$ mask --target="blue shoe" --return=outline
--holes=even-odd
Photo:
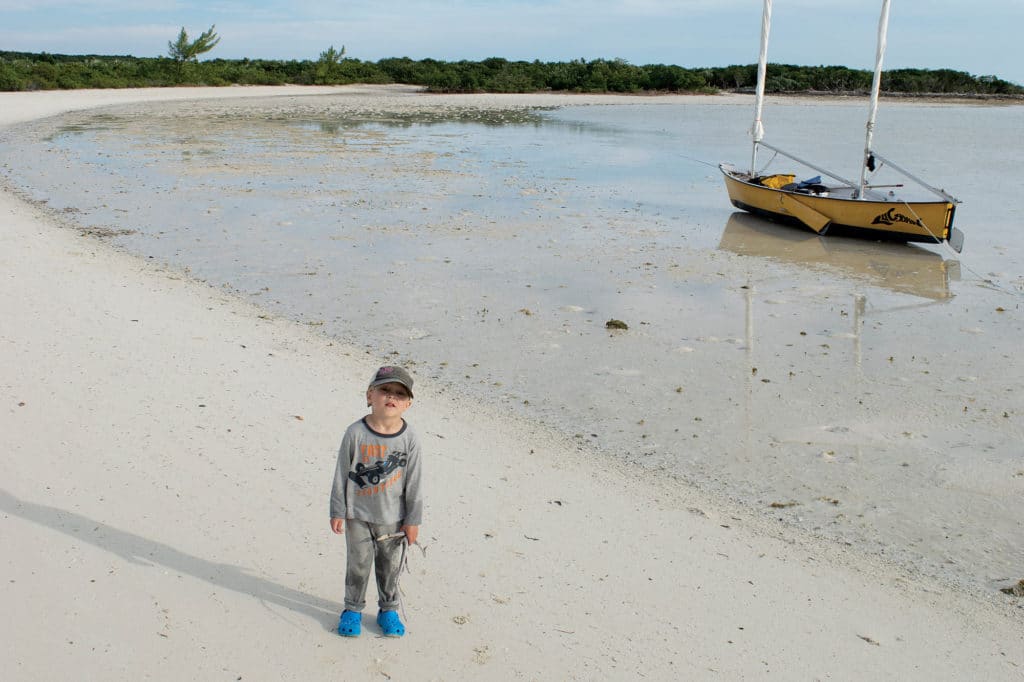
[[[402,637],[405,633],[405,628],[400,619],[396,611],[390,610],[378,612],[377,622],[381,629],[384,636],[389,637]]]
[[[358,637],[361,633],[361,620],[362,616],[361,612],[346,610],[341,614],[337,630],[339,635],[347,637]]]

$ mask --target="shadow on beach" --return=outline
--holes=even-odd
[[[207,582],[213,585],[255,598],[263,602],[283,607],[320,623],[328,630],[333,630],[342,605],[252,575],[238,566],[210,561],[181,551],[165,544],[118,529],[76,513],[19,499],[7,491],[0,488],[0,510],[92,544],[99,548],[117,555],[128,562],[146,566],[160,566]]]

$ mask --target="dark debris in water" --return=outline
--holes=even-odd
[[[133,229],[120,229],[101,226],[78,227],[78,231],[83,235],[95,237],[102,239],[108,239],[136,234],[137,231]]]
[[[1020,579],[1016,584],[1005,588],[1001,588],[1000,591],[1006,594],[1017,597],[1024,597],[1024,579]]]
[[[607,329],[622,330],[628,330],[628,324],[620,320],[616,319],[609,319],[605,325]]]

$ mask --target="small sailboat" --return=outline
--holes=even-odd
[[[875,151],[872,146],[888,24],[890,0],[883,0],[878,32],[878,43],[860,181],[852,181],[764,142],[764,129],[761,118],[763,109],[768,37],[770,32],[772,0],[764,0],[754,122],[751,131],[753,147],[749,172],[726,164],[720,165],[730,200],[735,207],[776,221],[806,227],[821,235],[826,233],[875,239],[937,243],[947,242],[955,251],[961,252],[964,234],[952,225],[959,200],[942,190],[926,183]],[[888,167],[937,197],[926,201],[902,199],[893,190],[904,185],[871,185],[871,176],[884,166]],[[757,152],[762,147],[812,170],[820,175],[799,181],[796,174],[787,172],[766,174],[757,168]]]

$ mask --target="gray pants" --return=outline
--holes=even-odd
[[[344,606],[346,610],[361,612],[365,606],[365,598],[371,566],[375,565],[379,610],[397,610],[399,605],[398,581],[403,547],[403,538],[390,539],[377,542],[376,537],[399,532],[402,523],[374,524],[348,518],[345,523],[347,554],[347,564]]]

